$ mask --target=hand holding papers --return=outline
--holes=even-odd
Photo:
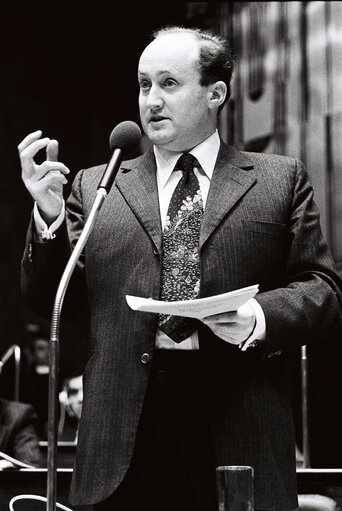
[[[258,290],[258,285],[253,285],[218,295],[186,301],[179,301],[169,302],[156,300],[129,295],[126,295],[126,300],[128,304],[133,310],[190,317],[199,319],[208,316],[236,310],[251,298],[257,294]]]

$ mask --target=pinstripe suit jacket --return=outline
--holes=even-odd
[[[206,358],[206,394],[218,464],[247,464],[255,467],[255,506],[261,509],[290,509],[296,507],[296,493],[294,437],[288,385],[282,357],[275,354],[321,339],[341,322],[341,283],[319,227],[319,216],[312,197],[312,190],[302,163],[287,157],[239,152],[221,143],[204,214],[200,240],[201,296],[207,296],[258,283],[261,288],[257,298],[265,313],[267,337],[263,343],[244,352],[218,338],[204,325],[199,325],[200,347]],[[153,358],[157,319],[155,314],[133,312],[126,304],[125,294],[158,298],[160,293],[162,231],[159,210],[154,155],[150,152],[136,159],[124,162],[113,187],[99,215],[67,294],[65,309],[73,308],[87,296],[91,318],[90,354],[84,375],[84,400],[76,462],[71,491],[71,503],[89,504],[101,501],[115,490],[128,470],[151,364],[142,362],[142,354],[147,353]],[[23,261],[23,291],[30,305],[41,313],[49,312],[56,288],[70,250],[68,242],[74,243],[89,213],[103,169],[102,166],[78,173],[68,204],[68,219],[54,240],[44,244],[35,244],[29,234]]]

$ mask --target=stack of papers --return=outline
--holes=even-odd
[[[184,301],[176,301],[170,302],[138,297],[130,295],[126,295],[126,300],[128,304],[133,310],[147,312],[151,312],[161,314],[167,314],[195,318],[199,319],[208,316],[225,312],[235,311],[246,302],[258,293],[259,288],[258,284],[218,295],[202,298]]]

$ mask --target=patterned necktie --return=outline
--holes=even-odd
[[[182,170],[183,174],[170,200],[163,236],[163,259],[161,301],[191,300],[199,294],[200,272],[198,248],[201,223],[203,214],[203,204],[198,180],[193,171],[195,157],[190,154],[183,154],[177,162],[175,169]],[[160,314],[159,319],[159,328],[173,340],[178,343],[188,338],[196,328],[196,319]]]

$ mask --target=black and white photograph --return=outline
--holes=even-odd
[[[0,7],[0,238],[1,287],[0,296],[0,511],[342,511],[342,1],[196,2],[125,3],[5,0]]]

